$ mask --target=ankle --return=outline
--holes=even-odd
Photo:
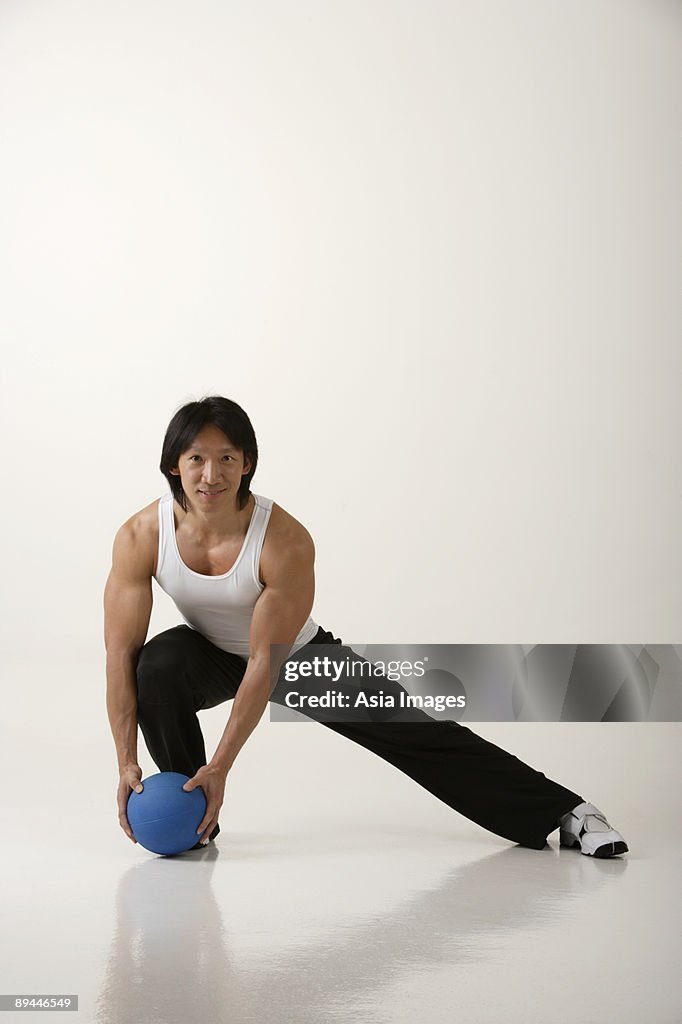
[[[582,811],[587,805],[587,801],[582,801],[575,805],[569,810],[561,815],[557,819],[560,824],[572,814],[579,816]]]

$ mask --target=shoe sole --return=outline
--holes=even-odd
[[[624,841],[616,841],[600,847],[594,852],[594,857],[604,858],[619,855],[630,851],[627,845]]]
[[[600,846],[592,853],[580,850],[586,855],[601,858],[606,858],[623,854],[629,852],[629,848],[625,841],[615,841],[606,843]],[[574,837],[564,840],[562,836],[560,839],[560,846],[572,848],[581,846],[580,841]]]

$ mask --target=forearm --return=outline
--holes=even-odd
[[[107,687],[106,692],[106,704],[110,726],[116,749],[119,769],[129,764],[137,764],[137,691],[135,671],[136,658],[126,653],[107,653],[106,666]]]
[[[234,700],[232,710],[222,736],[211,761],[212,765],[226,772],[230,770],[239,752],[255,728],[261,718],[270,698],[271,688],[270,676],[271,672],[267,657],[250,659]]]

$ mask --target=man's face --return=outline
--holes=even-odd
[[[180,477],[181,484],[189,502],[197,508],[223,508],[227,505],[235,505],[242,477],[250,468],[250,460],[245,460],[243,455],[217,426],[212,424],[203,428],[195,437],[189,448],[181,454],[177,467],[170,472]]]

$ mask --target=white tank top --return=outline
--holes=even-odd
[[[248,660],[250,627],[255,604],[264,587],[259,578],[259,559],[273,504],[273,500],[254,493],[255,506],[242,547],[232,568],[219,576],[204,575],[189,568],[181,559],[177,543],[173,510],[173,496],[170,490],[158,501],[159,537],[157,568],[154,577],[159,585],[173,600],[186,624],[199,632],[218,647]],[[310,641],[318,630],[318,624],[309,616],[292,645],[292,652]]]

